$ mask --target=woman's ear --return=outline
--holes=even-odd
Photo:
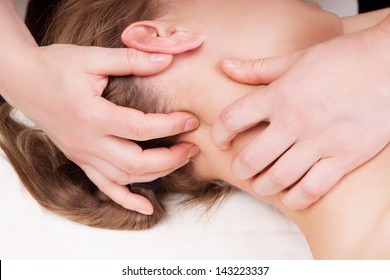
[[[134,48],[142,51],[154,53],[178,54],[195,49],[202,45],[205,40],[205,36],[190,31],[184,28],[169,26],[166,23],[158,21],[141,21],[133,24],[126,28],[122,35],[122,40],[125,45],[130,48]]]

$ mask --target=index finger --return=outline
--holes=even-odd
[[[127,209],[142,213],[142,214],[149,215],[153,214],[153,206],[150,201],[146,198],[140,195],[132,193],[129,189],[125,186],[120,185],[111,181],[106,178],[100,173],[93,168],[88,166],[85,166],[82,168],[90,180],[105,194],[109,197],[115,202],[121,206]]]
[[[162,71],[169,66],[172,60],[172,55],[166,54],[149,53],[129,48],[118,48],[114,49],[97,47],[83,47],[83,55],[86,69],[88,73],[97,75],[108,76],[122,76],[129,75],[146,76],[156,74]]]
[[[272,110],[272,103],[265,90],[260,90],[255,93],[246,96],[242,98],[225,108],[212,126],[211,137],[215,144],[222,149],[226,149],[229,147],[230,143],[238,134],[255,126],[259,123],[266,120],[270,117]]]
[[[176,112],[168,114],[146,114],[140,111],[130,108],[118,106],[102,98],[97,97],[99,101],[93,107],[90,118],[101,130],[107,134],[119,137],[138,141],[142,141],[170,136],[175,135],[193,130],[199,126],[199,122],[192,114],[184,112]]]

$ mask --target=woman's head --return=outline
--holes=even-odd
[[[197,132],[182,136],[181,140],[192,141],[201,147],[201,155],[193,164],[162,179],[161,192],[156,195],[153,191],[131,186],[132,191],[148,197],[154,204],[155,212],[151,218],[122,208],[103,195],[88,179],[78,167],[73,164],[39,131],[29,129],[11,120],[7,107],[2,109],[2,129],[3,140],[1,144],[30,193],[45,207],[78,222],[97,227],[120,229],[141,229],[150,227],[164,216],[164,210],[159,201],[166,192],[183,192],[196,201],[214,202],[229,189],[218,181],[206,181],[221,178],[229,180],[228,170],[232,154],[222,154],[215,149],[209,137],[209,125],[225,105],[254,90],[251,86],[237,84],[227,79],[219,69],[220,59],[227,57],[250,58],[283,54],[303,48],[336,35],[340,31],[337,18],[316,8],[295,0],[249,0],[243,1],[169,0],[136,0],[132,1],[110,0],[67,0],[60,8],[46,36],[46,42],[108,47],[125,47],[121,41],[121,33],[128,26],[126,36],[132,46],[144,51],[173,53],[177,54],[171,67],[162,74],[150,78],[120,77],[111,78],[103,96],[118,105],[130,107],[149,113],[179,110],[190,111],[201,119],[202,125]],[[173,137],[138,143],[144,148],[172,145],[180,139]]]
[[[245,93],[244,87],[228,80],[220,70],[220,63],[222,59],[227,58],[253,59],[261,57],[273,56],[286,54],[332,38],[342,33],[342,27],[340,19],[336,16],[323,10],[316,6],[297,0],[243,0],[239,1],[207,0],[171,0],[162,13],[153,20],[138,21],[127,28],[123,36],[129,46],[140,50],[152,52],[175,53],[173,65],[160,75],[145,79],[145,83],[155,85],[159,90],[160,97],[176,102],[173,109],[190,110],[206,122],[211,122],[213,118],[210,113],[217,114],[229,102],[236,99]],[[199,37],[206,39],[200,47]],[[206,117],[203,108],[208,108]],[[182,50],[190,50],[187,52],[179,52]]]
[[[172,64],[166,71],[152,77],[134,77],[112,78],[104,96],[117,104],[132,107],[147,113],[154,112],[188,111],[197,116],[201,122],[200,128],[194,132],[180,136],[179,140],[192,142],[201,148],[201,152],[193,163],[195,177],[203,179],[227,178],[230,183],[236,182],[230,174],[228,166],[234,156],[251,138],[254,132],[243,135],[237,139],[231,153],[220,153],[212,143],[209,132],[212,123],[224,107],[246,94],[253,92],[257,87],[237,83],[230,80],[223,74],[220,68],[221,60],[227,57],[245,59],[282,55],[299,50],[340,35],[343,31],[340,18],[323,10],[318,6],[298,0],[243,0],[237,1],[211,0],[169,0],[125,1],[101,0],[92,4],[69,1],[71,9],[60,9],[55,22],[49,32],[56,35],[52,41],[108,47],[123,47],[120,37],[130,46],[143,51],[175,54]],[[124,87],[131,90],[110,91],[122,82],[127,83]],[[81,6],[78,16],[74,15],[74,6]],[[151,147],[159,144],[152,142]],[[172,137],[170,141],[178,141]]]
[[[165,211],[162,201],[166,193],[177,192],[187,195],[187,202],[196,201],[211,205],[229,190],[220,182],[214,181],[210,182],[198,180],[191,176],[191,165],[161,179],[161,188],[156,192],[144,188],[139,185],[129,186],[131,191],[146,197],[151,201],[154,207],[154,213],[150,216],[143,215],[120,207],[99,191],[85,175],[80,168],[68,160],[48,138],[39,130],[27,127],[12,118],[10,105],[5,105],[1,107],[0,118],[1,145],[25,186],[35,199],[44,207],[77,222],[96,227],[112,229],[145,229],[151,227],[164,217]],[[161,1],[141,1],[99,0],[83,1],[71,0],[64,1],[46,34],[46,44],[57,43],[107,47],[115,48],[124,46],[121,42],[121,33],[127,25],[140,20],[152,19],[162,11]],[[148,113],[159,112],[166,112],[169,108],[169,103],[157,97],[153,87],[141,82],[138,78],[129,76],[112,78],[102,96],[119,105],[134,108]],[[139,142],[142,148],[169,146],[179,141],[175,136],[153,141]]]
[[[198,48],[174,56],[172,66],[159,75],[143,79],[143,82],[154,86],[157,96],[171,103],[171,110],[184,110],[195,114],[201,121],[200,127],[194,132],[181,136],[181,139],[194,143],[200,148],[201,152],[194,160],[195,174],[202,178],[216,178],[223,179],[235,185],[239,182],[230,174],[230,164],[235,156],[264,126],[258,128],[258,130],[243,134],[236,138],[232,149],[228,152],[221,152],[213,144],[210,137],[210,127],[223,108],[244,95],[252,93],[257,87],[239,84],[228,79],[220,69],[221,60],[225,58],[253,59],[261,57],[284,55],[316,44],[342,34],[342,22],[338,17],[323,10],[318,6],[297,0],[244,0],[240,1],[206,0],[179,0],[170,2],[170,8],[153,21],[141,21],[130,26],[125,32],[125,37],[129,46],[146,51],[159,51],[170,53],[170,48],[164,49],[164,40],[175,37],[177,31],[188,35],[188,40],[195,40],[200,34],[206,37],[205,42]]]

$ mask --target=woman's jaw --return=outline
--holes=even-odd
[[[175,55],[171,67],[159,75],[143,79],[145,83],[151,85],[165,102],[169,104],[169,110],[188,111],[198,116],[202,124],[196,131],[182,136],[180,140],[194,143],[202,150],[194,161],[195,173],[205,179],[222,179],[249,192],[248,183],[237,180],[231,173],[231,163],[236,155],[260,133],[267,125],[263,124],[238,136],[233,143],[232,148],[227,151],[221,151],[216,148],[210,137],[210,127],[223,108],[245,95],[250,94],[261,87],[239,84],[227,78],[221,70],[221,61],[226,58],[253,59],[262,57],[277,56],[297,51],[342,34],[342,23],[338,17],[302,1],[292,0],[249,0],[243,1],[175,0],[169,2],[170,7],[164,15],[155,21],[149,23],[154,31],[148,28],[146,34],[153,34],[153,38],[139,41],[164,46],[159,41],[159,37],[166,39],[178,38],[175,32],[180,31],[180,36],[184,34],[188,37],[183,37],[175,43],[181,44],[186,40],[196,40],[200,33],[205,39],[203,44],[184,53]]]

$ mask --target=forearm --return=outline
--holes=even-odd
[[[28,62],[28,55],[32,49],[38,46],[29,32],[23,21],[18,14],[11,0],[0,0],[0,79],[0,93],[7,99],[13,90],[11,84],[13,84],[10,78],[11,75],[16,75]]]
[[[3,43],[0,45],[1,55],[3,58],[4,52],[11,50],[11,48],[22,49],[29,46],[38,46],[28,30],[23,21],[18,14],[11,0],[0,0],[0,41]]]

